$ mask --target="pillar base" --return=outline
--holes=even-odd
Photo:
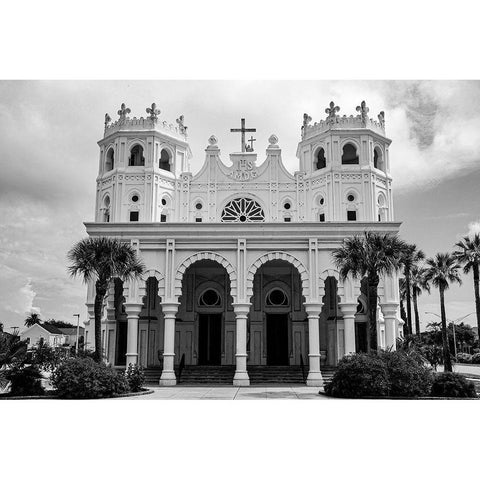
[[[308,386],[322,387],[324,386],[324,382],[322,377],[321,372],[310,372],[307,377],[306,384]]]
[[[249,377],[247,372],[235,372],[235,374],[233,380],[233,385],[236,386],[249,386],[250,382]]]
[[[159,381],[159,385],[162,386],[175,386],[177,383],[176,377],[174,372],[167,372],[163,371]]]

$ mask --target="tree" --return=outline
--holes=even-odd
[[[466,236],[460,241],[455,244],[460,250],[453,253],[458,263],[462,264],[464,273],[467,274],[472,270],[474,281],[474,290],[477,324],[480,333],[480,303],[479,280],[480,248],[480,234],[476,233],[473,238]],[[478,341],[480,347],[480,336]]]
[[[427,259],[425,271],[425,280],[434,286],[439,289],[440,299],[443,349],[444,363],[445,371],[451,372],[452,368],[449,344],[447,334],[447,324],[445,308],[445,292],[449,287],[451,283],[456,283],[461,284],[462,282],[458,272],[460,266],[453,255],[449,253],[437,253],[435,257]]]
[[[413,334],[412,318],[411,311],[411,298],[412,294],[411,283],[411,269],[421,261],[425,259],[425,255],[422,250],[418,250],[416,245],[412,244],[407,244],[403,252],[402,262],[404,269],[403,271],[405,279],[406,302],[407,312],[408,333]]]
[[[406,286],[405,279],[400,277],[399,282],[400,304],[400,316],[404,323],[403,325],[403,329],[404,337],[407,337],[409,334],[408,330],[408,326],[407,315],[405,310],[406,290]]]
[[[410,284],[412,292],[412,296],[414,308],[415,322],[415,327],[416,335],[419,336],[420,334],[420,321],[418,309],[418,295],[419,297],[424,290],[430,293],[430,286],[428,282],[425,278],[425,269],[417,265],[413,265],[411,269],[410,276]]]
[[[369,342],[370,350],[376,351],[378,344],[377,337],[377,324],[376,317],[378,298],[378,287],[380,275],[388,275],[399,269],[402,265],[403,252],[408,246],[395,234],[382,234],[374,232],[365,232],[363,236],[355,236],[344,239],[342,246],[332,252],[333,260],[340,273],[340,276],[344,279],[350,274],[355,278],[367,277],[369,318]]]
[[[68,252],[68,259],[72,262],[68,269],[72,277],[82,276],[85,283],[91,280],[95,280],[95,287],[96,291],[94,307],[95,351],[94,357],[97,362],[102,361],[101,332],[101,320],[103,303],[110,281],[117,277],[125,280],[139,276],[143,273],[145,268],[132,246],[114,238],[100,237],[82,239]]]
[[[36,324],[41,324],[41,320],[39,314],[32,312],[31,312],[27,318],[25,320],[24,325],[28,328]]]
[[[75,326],[74,324],[67,322],[59,320],[52,319],[48,319],[50,320],[44,322],[44,324],[55,326],[58,328],[74,328]]]

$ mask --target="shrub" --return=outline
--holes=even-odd
[[[473,354],[471,359],[471,363],[476,364],[480,364],[480,353],[476,353],[474,354]]]
[[[435,375],[431,391],[431,395],[437,397],[473,398],[477,396],[473,382],[469,381],[462,375],[450,372],[446,372]]]
[[[112,368],[107,366],[103,363],[97,363],[90,358],[71,358],[62,363],[54,372],[51,377],[52,383],[57,392],[58,396],[62,398],[91,398],[110,397],[116,394],[125,392],[127,388],[125,377],[122,373],[118,373]]]
[[[15,366],[8,371],[6,378],[11,382],[10,395],[15,396],[35,396],[44,394],[44,389],[41,384],[42,375],[37,367],[33,365],[25,367],[23,366]]]
[[[330,396],[345,398],[359,398],[377,396],[387,396],[389,387],[388,375],[385,363],[381,358],[376,355],[368,354],[354,354],[345,357],[340,361],[333,377],[325,386],[325,393]]]
[[[457,362],[460,363],[471,363],[472,361],[472,355],[467,353],[463,353],[461,352],[457,354]]]
[[[381,352],[380,357],[384,361],[388,376],[389,384],[389,396],[398,397],[416,397],[429,395],[433,379],[431,370],[426,367],[422,357],[417,353],[413,352],[409,354],[401,351]]]
[[[134,365],[130,363],[125,373],[125,377],[128,387],[131,392],[137,392],[142,390],[142,387],[145,380],[145,376],[142,367],[138,365]]]

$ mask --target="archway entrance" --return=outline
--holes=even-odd
[[[235,320],[230,293],[230,283],[228,273],[223,266],[212,260],[200,260],[191,265],[184,273],[182,281],[182,292],[176,325],[175,352],[175,360],[178,365],[184,357],[183,363],[187,366],[192,365],[206,366],[235,365]]]
[[[301,279],[297,269],[291,264],[284,260],[271,260],[262,265],[255,274],[253,284],[252,306],[249,318],[249,340],[247,347],[250,365],[279,366],[299,365],[307,363],[306,348],[308,340],[308,326],[305,320],[306,316],[303,305],[304,301],[302,294]]]

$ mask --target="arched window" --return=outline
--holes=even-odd
[[[322,169],[326,167],[326,163],[325,150],[322,148],[320,148],[317,153],[316,156],[316,163],[315,165],[317,170],[320,169]]]
[[[357,219],[357,212],[355,203],[356,201],[356,195],[353,193],[348,193],[346,199],[347,197],[347,221],[356,221]]]
[[[359,164],[359,158],[357,154],[357,151],[354,145],[348,143],[343,147],[342,160],[342,164],[344,165],[348,165]]]
[[[375,147],[374,152],[374,168],[381,169],[379,170],[384,170],[384,165],[383,156],[381,150],[377,147]]]
[[[103,217],[103,221],[108,223],[110,220],[110,199],[108,195],[104,198]]]
[[[145,159],[143,155],[143,148],[142,146],[137,144],[131,149],[130,153],[129,162],[129,166],[144,166],[145,164]]]
[[[265,216],[263,210],[259,204],[253,200],[248,198],[236,198],[228,203],[223,210],[221,217],[221,222],[233,222],[235,223],[242,222],[240,223],[265,222]]]
[[[105,168],[106,171],[111,171],[114,167],[114,152],[113,148],[110,148],[107,153],[106,157]]]
[[[162,149],[159,161],[159,168],[167,171],[171,171],[170,156],[169,152],[165,149]]]
[[[387,208],[385,196],[381,193],[378,197],[377,203],[378,211],[378,221],[387,221]]]

